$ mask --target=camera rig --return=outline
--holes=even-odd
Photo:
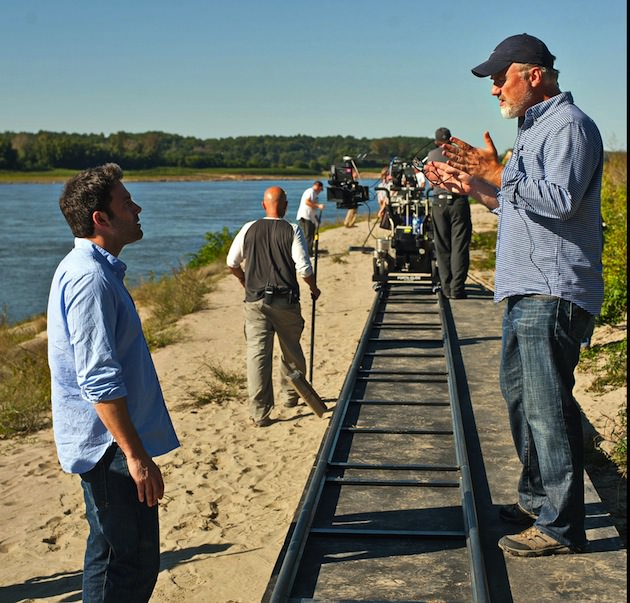
[[[435,250],[433,240],[433,230],[429,199],[425,186],[422,162],[415,159],[408,162],[396,157],[390,161],[387,176],[387,186],[377,186],[375,191],[384,191],[386,195],[386,202],[380,227],[390,231],[385,238],[378,238],[373,255],[373,282],[383,282],[390,280],[415,280],[419,274],[429,274],[434,284],[438,282]]]
[[[330,174],[327,190],[327,201],[334,201],[337,208],[348,209],[356,209],[360,203],[368,202],[369,198],[369,187],[360,185],[358,180],[359,178],[359,172],[352,158],[348,156],[343,156],[343,166],[331,165]]]

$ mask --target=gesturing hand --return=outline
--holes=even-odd
[[[476,148],[462,140],[455,137],[451,137],[450,142],[442,145],[441,147],[444,154],[448,159],[448,165],[500,187],[503,167],[499,161],[497,151],[488,131],[484,132],[484,139],[486,144],[485,148]]]

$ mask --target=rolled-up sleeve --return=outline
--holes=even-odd
[[[118,347],[116,343],[117,307],[117,299],[106,291],[102,280],[92,273],[69,283],[64,290],[64,296],[66,312],[66,322],[74,356],[78,384],[83,399],[95,403],[127,396],[127,389],[124,382],[123,373],[117,354]]]

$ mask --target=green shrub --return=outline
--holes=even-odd
[[[193,254],[188,264],[188,268],[199,268],[224,259],[226,258],[231,244],[235,236],[235,233],[231,233],[226,226],[219,232],[208,232],[204,235],[207,242],[197,253]]]

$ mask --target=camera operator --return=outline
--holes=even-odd
[[[235,237],[227,256],[227,265],[245,289],[245,333],[247,348],[247,375],[250,416],[255,426],[265,427],[271,424],[270,414],[274,404],[272,379],[273,341],[277,333],[281,351],[281,384],[284,407],[297,406],[298,395],[287,376],[295,369],[305,374],[306,364],[300,341],[304,325],[299,298],[298,274],[310,288],[312,298],[316,300],[320,294],[306,249],[301,228],[284,219],[287,207],[286,191],[276,185],[265,190],[262,204],[265,214],[264,218],[246,223]],[[240,266],[245,261],[245,270]]]
[[[320,181],[315,181],[313,185],[304,191],[301,198],[296,218],[305,236],[308,250],[309,256],[313,257],[313,243],[316,230],[319,225],[319,219],[316,209],[323,210],[325,204],[319,203],[318,198],[323,189],[323,183]]]
[[[438,270],[442,291],[446,297],[454,299],[466,299],[465,287],[469,266],[469,250],[472,233],[471,211],[467,196],[453,193],[436,185],[431,185],[433,189],[432,202],[433,231]],[[435,130],[435,148],[428,153],[427,160],[435,162],[446,162],[447,158],[444,154],[441,147],[444,143],[450,142],[451,134],[448,128],[442,127]]]

